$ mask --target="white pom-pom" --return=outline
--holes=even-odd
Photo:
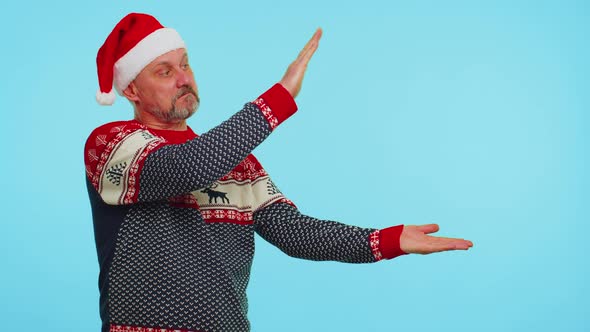
[[[96,94],[96,98],[97,102],[101,105],[111,105],[114,103],[116,95],[115,94],[114,89],[113,89],[108,93],[104,93],[99,90],[101,89],[99,89]]]

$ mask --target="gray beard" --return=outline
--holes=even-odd
[[[198,108],[200,104],[200,100],[197,93],[191,88],[187,86],[182,88],[172,100],[170,109],[166,111],[162,111],[162,109],[155,107],[147,109],[148,112],[162,121],[168,123],[175,123],[187,119],[195,113]],[[188,93],[192,93],[196,100],[192,105],[184,107],[178,108],[175,106],[178,99]]]
[[[186,107],[178,108],[173,106],[167,111],[163,111],[159,108],[155,108],[149,109],[147,111],[162,121],[168,123],[173,123],[187,119],[195,113],[200,103],[197,100],[192,107]]]

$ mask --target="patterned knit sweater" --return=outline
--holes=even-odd
[[[296,111],[296,105],[290,95],[281,85],[277,84],[222,124],[199,136],[189,128],[185,131],[172,131],[149,128],[134,120],[109,123],[94,130],[86,142],[85,157],[88,191],[92,210],[97,251],[100,267],[99,284],[102,331],[249,331],[246,291],[254,252],[254,236],[255,232],[290,256],[313,260],[331,260],[354,263],[372,262],[405,254],[399,247],[399,237],[404,225],[379,230],[345,225],[337,222],[320,220],[301,214],[292,202],[281,193],[251,152],[282,122]]]

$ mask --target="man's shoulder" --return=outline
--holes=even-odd
[[[140,150],[144,151],[153,151],[155,146],[160,146],[164,140],[160,137],[151,133],[147,127],[135,120],[129,120],[125,121],[119,121],[111,122],[101,125],[93,130],[88,137],[85,143],[84,150],[84,155],[87,172],[90,176],[94,176],[96,171],[109,158],[107,157],[116,151],[123,151],[122,154],[129,153],[134,154]]]
[[[108,135],[117,134],[126,131],[135,129],[135,130],[144,128],[146,127],[135,120],[125,120],[123,121],[116,121],[107,123],[100,126],[94,129],[89,136],[89,138],[98,136],[99,135]]]
[[[100,145],[101,142],[106,142],[110,141],[116,137],[123,135],[128,134],[137,130],[146,129],[146,127],[138,122],[134,120],[127,120],[123,121],[116,121],[107,123],[100,126],[94,129],[89,135],[84,146],[88,147],[90,145]]]
[[[119,141],[129,134],[141,129],[145,129],[145,126],[134,120],[129,120],[125,121],[117,121],[104,124],[96,128],[91,132],[86,141],[84,146],[85,154],[86,155],[100,154],[106,147],[110,143]]]

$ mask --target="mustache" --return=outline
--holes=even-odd
[[[194,95],[198,103],[199,101],[200,103],[199,97],[197,93],[191,86],[186,85],[181,87],[175,96],[173,102],[174,104],[176,101],[176,100],[185,95],[190,93],[190,94]]]

